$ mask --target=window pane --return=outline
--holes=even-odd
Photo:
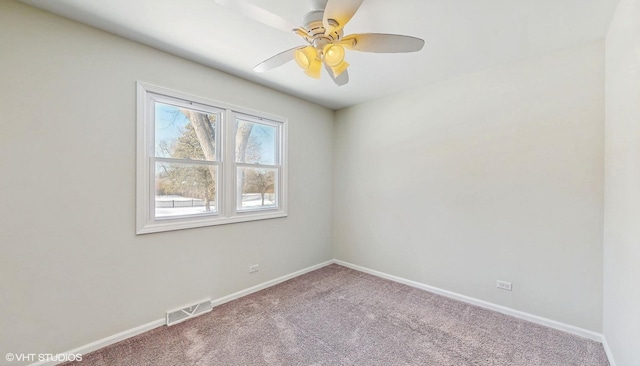
[[[216,128],[217,114],[209,114],[197,111],[156,102],[155,107],[155,156],[159,157],[216,161]]]
[[[277,174],[277,169],[248,168],[238,168],[238,210],[245,210],[269,208],[273,208],[277,207],[277,198],[275,193],[277,184],[276,178]]]
[[[155,218],[210,213],[217,213],[217,194],[216,189],[217,165],[196,165],[156,162],[155,185]]]
[[[237,120],[236,141],[236,161],[243,163],[276,165],[276,135],[277,131],[276,127],[271,126],[259,123],[249,122],[241,120]]]

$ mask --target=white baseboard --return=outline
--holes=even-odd
[[[616,366],[616,363],[614,359],[613,354],[607,341],[606,337],[603,335],[601,340],[606,354],[609,362],[610,366]]]
[[[83,355],[121,341],[135,336],[159,327],[166,323],[165,319],[163,318],[119,333],[85,345],[66,352],[62,352],[61,354],[79,354]],[[47,361],[41,361],[30,365],[31,366],[56,365],[61,362]]]
[[[273,286],[283,282],[334,263],[362,272],[420,289],[511,316],[572,334],[602,343],[611,366],[616,366],[611,350],[605,338],[602,334],[545,318],[460,294],[388,274],[343,261],[334,259],[292,273],[217,299],[212,300],[212,305],[215,307]],[[64,354],[86,354],[127,339],[156,328],[165,325],[166,321],[162,318],[126,331],[113,335],[63,353]],[[31,366],[47,366],[59,364],[55,362],[49,362],[44,361],[31,364]]]
[[[262,290],[271,287],[280,283],[326,266],[334,263],[334,260],[330,260],[292,273],[269,281],[263,283],[241,291],[228,295],[218,299],[212,300],[212,305],[215,307],[234,300]]]
[[[119,333],[88,344],[60,354],[79,354],[84,355],[97,350],[162,326],[166,324],[166,319],[162,318],[151,322]],[[273,286],[306,273],[310,272],[334,263],[333,259],[298,271],[297,271],[252,287],[211,301],[213,306],[218,306],[242,297]],[[61,362],[45,361],[30,364],[30,366],[50,366],[59,364]]]
[[[551,328],[559,330],[598,342],[602,342],[603,338],[602,334],[581,328],[524,312],[499,305],[489,302],[442,289],[392,275],[381,272],[340,260],[334,260],[334,263],[356,270],[396,282],[444,296],[467,303],[525,320]]]

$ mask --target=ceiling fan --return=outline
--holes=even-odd
[[[344,35],[343,28],[358,10],[364,0],[311,0],[311,10],[303,16],[302,27],[296,27],[281,17],[244,0],[214,0],[219,4],[234,10],[247,17],[272,27],[289,32],[293,32],[304,40],[308,45],[295,47],[277,54],[271,57],[254,67],[254,71],[263,72],[276,68],[294,59],[309,77],[319,79],[323,63],[328,73],[335,83],[340,86],[345,85],[349,80],[347,69],[349,65],[345,60],[345,49],[364,52],[393,53],[415,52],[421,50],[424,45],[424,40],[415,37],[393,34],[369,33]]]

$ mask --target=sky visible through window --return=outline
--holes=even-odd
[[[274,165],[276,164],[275,159],[275,148],[276,142],[275,138],[276,128],[269,126],[258,124],[256,124],[252,133],[251,138],[255,138],[258,143],[261,147],[261,155],[262,157],[260,163],[264,162],[265,163]]]
[[[259,123],[247,122],[239,120],[238,123],[240,124],[244,123],[252,126],[251,133],[249,139],[249,144],[247,148],[247,155],[244,161],[238,160],[240,162],[258,164],[275,165],[275,150],[276,142],[275,138],[276,128],[272,126],[265,125]]]
[[[171,157],[160,147],[163,142],[168,146],[172,146],[175,142],[184,132],[186,126],[190,123],[187,117],[182,113],[178,107],[157,102],[155,105],[155,149],[157,157]],[[250,137],[259,148],[261,157],[259,163],[268,164],[275,164],[276,139],[275,138],[276,129],[270,126],[255,123]]]
[[[168,146],[172,146],[175,141],[183,134],[186,125],[190,123],[186,116],[180,112],[178,107],[168,105],[160,103],[155,103],[155,146],[156,156],[161,157],[169,157],[166,152],[163,152],[161,148],[161,143],[165,140]]]

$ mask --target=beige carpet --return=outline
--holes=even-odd
[[[556,365],[569,366],[608,365],[602,345],[595,342],[369,275],[336,265],[331,265],[270,288],[215,308],[212,312],[172,327],[162,327],[84,356],[82,365],[468,365]]]

